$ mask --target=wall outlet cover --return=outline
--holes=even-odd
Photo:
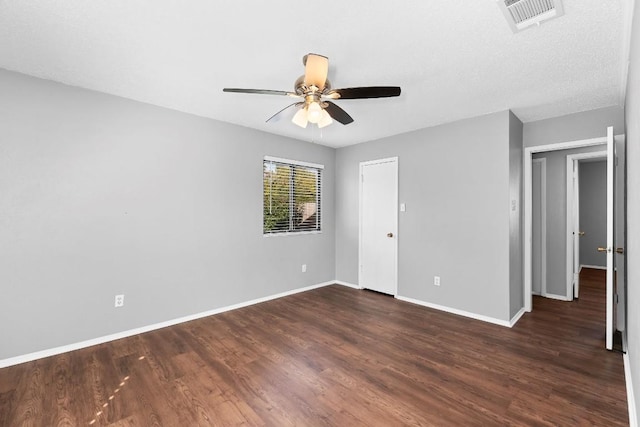
[[[115,307],[123,307],[124,303],[124,295],[122,294],[120,294],[115,296]]]

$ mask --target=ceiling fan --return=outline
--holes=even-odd
[[[269,118],[266,122],[273,120],[292,107],[299,108],[291,121],[304,129],[309,122],[316,124],[320,128],[330,125],[335,120],[344,125],[354,122],[350,115],[331,100],[393,97],[399,96],[402,88],[395,86],[379,86],[332,89],[330,82],[327,78],[328,70],[328,57],[311,53],[303,57],[303,64],[305,68],[305,74],[296,80],[294,86],[294,92],[271,90],[231,88],[223,88],[224,92],[276,95],[283,95],[300,99],[300,100],[284,108]]]

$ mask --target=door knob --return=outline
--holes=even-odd
[[[602,247],[598,247],[597,250],[599,252],[609,252],[608,248]]]
[[[616,248],[616,253],[620,254],[624,254],[624,248]]]
[[[387,232],[387,237],[392,238],[393,237],[393,233],[389,232],[388,234]]]
[[[578,234],[580,237],[584,236],[585,234],[585,232],[583,231],[579,231]]]

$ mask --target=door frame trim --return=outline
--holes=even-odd
[[[607,152],[605,150],[585,153],[581,153],[571,154],[566,156],[566,226],[567,233],[566,248],[566,292],[567,300],[571,301],[579,295],[575,293],[578,288],[572,289],[575,264],[575,252],[574,235],[568,230],[576,230],[579,226],[579,191],[580,187],[579,160],[596,159],[607,159]],[[573,178],[574,169],[578,171],[575,177],[578,183],[578,192],[574,191]],[[568,208],[572,205],[572,209]]]
[[[547,296],[547,249],[546,245],[547,241],[547,214],[546,209],[547,201],[546,186],[547,182],[546,169],[547,158],[540,158],[538,159],[532,159],[532,163],[540,163],[541,172],[540,186],[541,198],[541,231],[541,255],[542,259],[540,260],[541,266],[541,277],[540,296]]]
[[[359,164],[358,188],[359,200],[358,227],[358,286],[363,289],[362,278],[362,255],[363,251],[362,236],[363,196],[362,198],[363,188],[363,168],[370,165],[393,162],[396,166],[395,183],[394,189],[395,193],[394,198],[395,203],[394,228],[395,237],[394,242],[395,246],[394,250],[395,254],[394,259],[394,273],[393,296],[397,298],[398,292],[398,222],[399,178],[399,165],[398,156],[385,158],[361,162]]]

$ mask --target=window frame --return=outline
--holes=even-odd
[[[320,214],[318,225],[318,229],[312,230],[296,230],[292,229],[292,216],[290,210],[289,217],[289,226],[287,230],[275,232],[265,232],[264,199],[265,189],[263,177],[262,192],[263,201],[262,212],[263,212],[262,223],[263,237],[273,237],[299,235],[318,234],[322,234],[323,226],[322,203],[323,196],[322,191],[324,176],[324,165],[308,162],[270,156],[264,156],[262,163],[262,169],[264,174],[265,163],[270,162],[282,164],[294,167],[312,168],[317,170],[319,176],[316,190],[317,210]],[[289,195],[290,201],[290,208],[293,203],[294,192],[291,190]],[[293,190],[293,181],[294,173],[291,174],[290,188]]]

